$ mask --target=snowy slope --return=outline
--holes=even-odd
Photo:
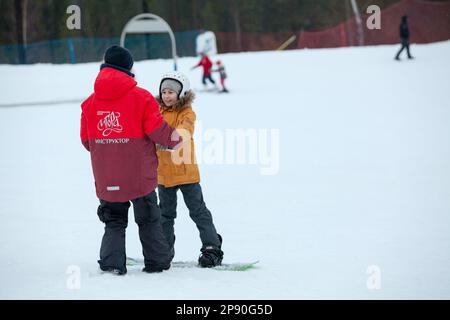
[[[228,95],[199,92],[194,107],[198,117],[196,136],[205,201],[212,212],[217,229],[224,237],[224,262],[260,261],[258,269],[245,272],[231,272],[197,269],[172,269],[161,274],[145,274],[133,267],[125,277],[98,274],[97,259],[103,228],[96,215],[97,206],[89,157],[79,142],[79,103],[48,104],[24,107],[0,107],[0,257],[0,299],[185,299],[347,299],[450,298],[450,97],[448,72],[450,68],[450,42],[411,47],[416,60],[396,62],[392,59],[397,46],[232,54],[221,55],[230,77],[228,83],[232,93]],[[79,65],[0,66],[0,105],[31,102],[76,101],[89,96],[99,63]],[[253,164],[240,164],[236,161],[210,157],[211,146],[238,129],[256,133],[274,133],[274,144],[266,143],[274,154],[268,159],[260,155]],[[200,240],[180,195],[177,225],[176,261],[195,260],[199,254]],[[135,70],[139,84],[156,94],[159,76],[171,68],[171,61],[158,60],[135,63]],[[127,238],[127,255],[138,258],[142,255],[131,210]],[[200,71],[186,71],[198,60],[184,57],[180,62],[180,69],[189,75],[194,87],[200,88]],[[81,271],[80,289],[66,285],[71,278],[71,265]],[[264,136],[258,136],[258,151],[264,155]],[[268,167],[274,175],[261,174]]]

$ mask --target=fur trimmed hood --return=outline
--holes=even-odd
[[[164,110],[168,110],[173,109],[171,110],[179,111],[186,107],[191,106],[191,105],[195,98],[195,93],[191,90],[189,90],[186,95],[186,96],[179,99],[173,106],[169,107],[165,106],[165,105],[160,96],[155,97],[159,104],[161,109]]]

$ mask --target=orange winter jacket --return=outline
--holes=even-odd
[[[200,182],[200,178],[199,171],[195,156],[195,150],[193,136],[196,116],[191,106],[191,104],[195,96],[191,90],[186,96],[182,98],[172,107],[166,107],[159,96],[157,97],[162,115],[165,121],[172,127],[176,129],[178,133],[183,137],[183,146],[176,151],[166,151],[159,148],[157,152],[158,160],[158,184],[168,187],[172,187],[178,185],[196,183]]]

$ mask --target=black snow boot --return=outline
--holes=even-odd
[[[157,273],[162,272],[169,269],[170,268],[170,264],[163,266],[145,266],[142,270],[143,272],[150,273]]]
[[[124,269],[120,269],[112,267],[100,267],[100,269],[104,272],[105,272],[117,275],[125,275],[127,272],[126,268]]]
[[[201,254],[198,260],[199,265],[204,268],[209,268],[221,265],[223,257],[223,252],[221,249],[222,242],[222,238],[218,233],[218,235],[220,242],[220,247],[209,246],[205,246],[201,248]]]

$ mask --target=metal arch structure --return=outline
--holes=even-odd
[[[125,39],[127,34],[138,34],[161,33],[168,33],[170,37],[172,45],[172,55],[174,62],[174,70],[177,71],[177,62],[176,43],[174,34],[172,30],[166,21],[160,17],[156,15],[149,13],[144,13],[136,16],[129,20],[122,31],[120,40],[120,44],[123,48],[125,44]]]
[[[358,45],[360,46],[364,46],[364,29],[362,21],[360,12],[356,0],[351,0],[351,4],[355,17],[357,25],[357,37]]]

